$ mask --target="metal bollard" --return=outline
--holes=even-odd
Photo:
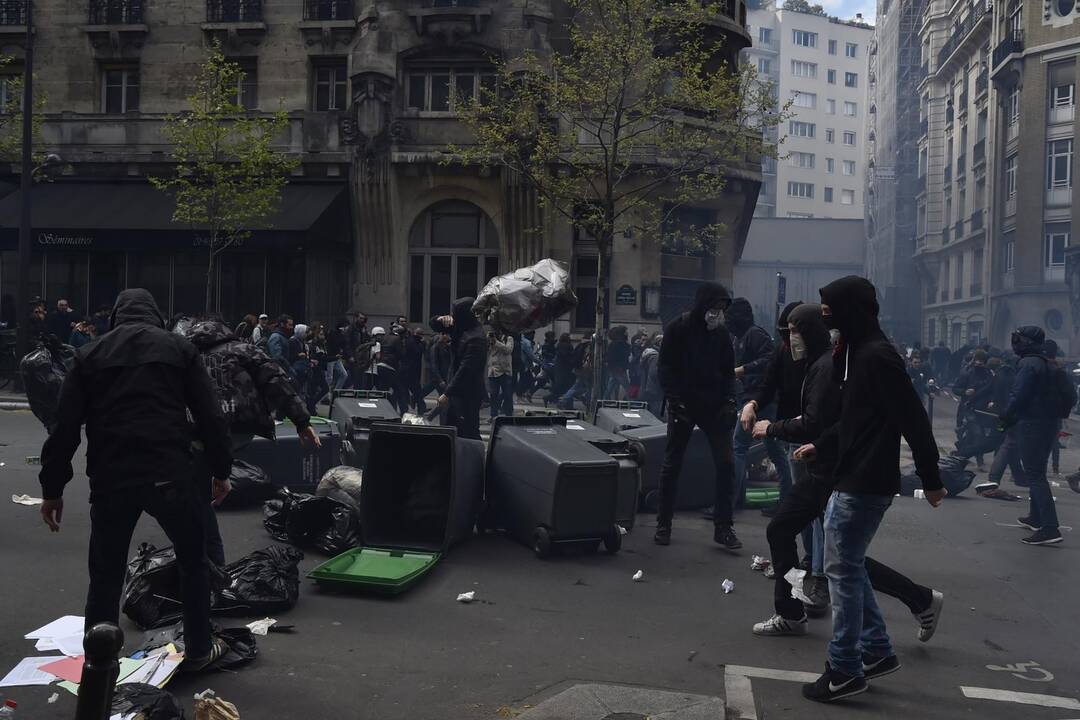
[[[119,672],[118,655],[123,646],[124,637],[120,627],[111,623],[98,623],[85,633],[84,640],[85,656],[78,696],[75,720],[107,720],[111,715],[111,705],[114,691]]]

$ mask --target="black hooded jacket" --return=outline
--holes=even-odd
[[[1009,427],[1022,420],[1051,422],[1057,420],[1056,410],[1057,404],[1052,396],[1056,391],[1049,362],[1044,354],[1045,332],[1037,326],[1022,326],[1013,333],[1013,350],[1019,356],[1016,372],[1008,397],[1008,405],[1002,417],[1005,426]]]
[[[730,335],[723,324],[711,331],[706,326],[704,313],[711,308],[727,303],[731,299],[728,293],[720,284],[706,283],[698,288],[693,309],[672,320],[665,329],[659,360],[659,381],[669,402],[682,404],[692,413],[713,413],[726,409],[733,411],[735,402],[734,353]]]
[[[79,349],[61,390],[57,426],[42,448],[42,467],[39,477],[45,499],[58,499],[73,475],[71,460],[80,443],[80,428],[85,422],[88,445],[87,462],[91,501],[134,487],[168,482],[191,483],[191,440],[200,439],[205,447],[207,461],[215,477],[228,478],[232,460],[229,434],[215,392],[196,348],[181,336],[164,330],[165,321],[149,292],[140,288],[120,292],[111,317],[112,331]],[[194,434],[187,416],[189,409],[195,423]]]
[[[754,317],[752,307],[746,298],[736,298],[725,314],[725,323],[734,341],[735,365],[744,369],[739,384],[743,397],[750,399],[755,397],[758,387],[763,380],[774,349],[774,344],[770,335],[762,328],[754,324]]]
[[[837,458],[835,474],[837,490],[856,494],[895,495],[900,491],[900,437],[904,437],[911,448],[917,472],[925,489],[936,490],[942,487],[938,466],[939,454],[927,415],[906,372],[905,364],[878,325],[878,306],[875,287],[865,278],[849,276],[835,281],[820,290],[822,302],[830,307],[832,324],[841,332],[841,342],[833,358],[834,379],[842,388],[840,420],[815,441],[818,451]]]
[[[787,419],[797,416],[800,412],[800,396],[802,384],[808,367],[811,363],[805,358],[797,361],[793,359],[788,342],[783,342],[775,347],[770,357],[761,381],[753,398],[761,409],[777,401],[777,419]],[[786,330],[789,322],[790,313],[803,303],[797,301],[788,304],[781,313],[778,322],[778,330]]]
[[[450,379],[444,394],[481,402],[485,391],[485,377],[488,343],[482,326],[472,311],[474,298],[466,297],[455,300],[452,305],[453,326],[450,330],[451,344],[451,358]],[[445,329],[436,317],[431,319],[431,328],[439,333]]]

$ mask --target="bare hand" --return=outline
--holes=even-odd
[[[63,513],[63,507],[64,505],[62,497],[55,499],[47,499],[43,501],[40,512],[46,525],[49,527],[52,532],[59,532]]]
[[[925,498],[932,507],[938,507],[944,498],[948,495],[948,491],[944,488],[937,490],[927,490],[924,492]]]
[[[446,410],[449,404],[449,397],[445,394],[441,394],[437,400],[437,406],[440,411]]]
[[[321,441],[318,435],[315,431],[313,427],[310,425],[298,433],[302,446],[306,448],[321,448]]]
[[[771,424],[769,420],[763,420],[756,422],[753,428],[753,439],[763,439],[767,437],[767,432],[768,428]]]
[[[816,447],[812,444],[804,444],[795,450],[794,457],[797,460],[813,460],[816,456]]]
[[[215,506],[219,505],[232,489],[229,479],[222,479],[214,478],[212,486],[212,504]]]
[[[453,315],[444,315],[437,318],[437,319],[443,326],[448,328],[453,326]]]
[[[750,432],[756,420],[756,411],[754,403],[750,402],[745,405],[742,411],[740,420],[744,431],[746,432]]]
[[[734,373],[737,378],[743,377],[745,373],[743,366],[739,366],[735,368]]]

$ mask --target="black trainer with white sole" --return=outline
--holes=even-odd
[[[1059,531],[1044,528],[1038,530],[1032,535],[1021,540],[1021,542],[1030,545],[1048,545],[1061,543],[1064,539]]]
[[[868,680],[882,677],[900,670],[902,666],[898,658],[895,654],[884,657],[875,657],[864,653],[862,657],[864,678]]]
[[[861,676],[848,676],[834,669],[826,662],[825,671],[814,683],[803,684],[802,693],[806,699],[824,703],[836,701],[866,692],[868,685],[865,678]]]
[[[1041,528],[1034,523],[1030,516],[1026,516],[1017,519],[1018,524],[1022,527],[1034,532],[1039,530]]]

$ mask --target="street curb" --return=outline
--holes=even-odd
[[[8,401],[0,401],[0,411],[17,411],[30,410],[30,406],[28,402]]]

